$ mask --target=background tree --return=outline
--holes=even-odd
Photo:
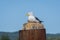
[[[8,35],[4,35],[4,33],[1,37],[1,40],[10,40],[9,36]]]
[[[19,37],[17,37],[16,40],[19,40]]]

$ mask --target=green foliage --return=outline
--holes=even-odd
[[[47,37],[47,40],[60,40],[60,37]]]
[[[8,35],[2,35],[1,38],[1,40],[10,40]]]
[[[19,40],[19,37],[17,37],[16,40]]]

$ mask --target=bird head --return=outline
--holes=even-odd
[[[33,12],[29,12],[25,15],[28,16],[33,16]]]

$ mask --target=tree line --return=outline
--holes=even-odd
[[[60,37],[55,37],[57,36],[53,37],[47,37],[46,40],[60,40]]]
[[[3,35],[5,34],[1,35],[0,40],[11,40],[9,36],[7,35]],[[16,40],[20,39],[18,38],[17,36]]]
[[[0,40],[10,40],[10,39],[8,35],[3,35],[5,34],[1,35]]]
[[[5,34],[1,35],[0,40],[11,40],[9,36],[7,35],[3,35]],[[58,36],[53,36],[55,37],[47,37],[46,40],[60,40],[60,36],[56,37]],[[16,39],[17,40],[19,40],[18,36]]]

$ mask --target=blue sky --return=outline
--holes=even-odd
[[[29,17],[25,16],[26,13],[32,11],[36,17],[37,16],[40,20],[45,21],[43,22],[45,29],[46,27],[46,32],[49,33],[60,33],[60,0],[27,0],[29,1],[25,0],[0,0],[0,31],[10,32],[14,32],[22,29],[23,24],[27,22],[27,18]]]

